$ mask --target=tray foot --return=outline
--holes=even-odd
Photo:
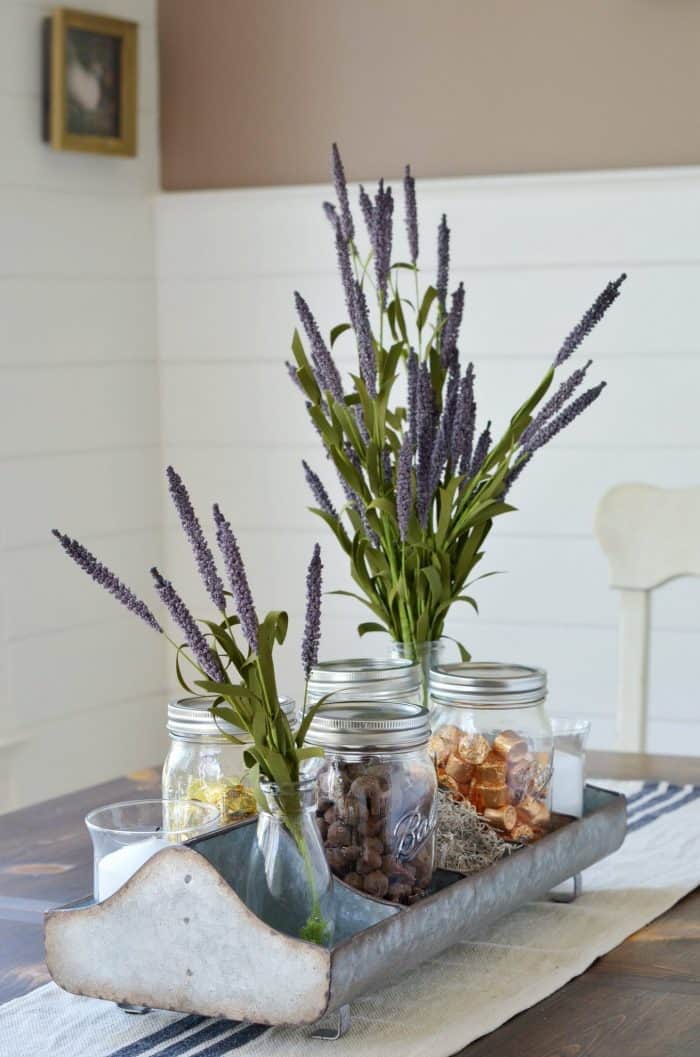
[[[128,1003],[115,1003],[123,1012],[140,1015],[152,1012],[150,1007],[135,1005]]]
[[[548,894],[548,898],[552,901],[563,903],[570,903],[576,900],[582,894],[582,878],[580,873],[563,882],[554,889]]]
[[[311,1036],[314,1039],[318,1039],[330,1041],[334,1041],[344,1036],[350,1027],[351,1019],[350,1006],[346,1004],[342,1006],[336,1011],[323,1021],[319,1022],[320,1025],[330,1021],[327,1027],[320,1026],[315,1028]]]

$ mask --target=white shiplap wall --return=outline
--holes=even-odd
[[[696,169],[641,172],[426,182],[419,188],[424,261],[434,260],[434,230],[444,209],[453,232],[452,282],[466,281],[467,305],[462,354],[476,361],[480,414],[501,426],[539,378],[563,337],[607,280],[625,269],[630,276],[619,302],[582,351],[597,360],[591,378],[607,377],[610,386],[597,406],[537,459],[512,496],[522,509],[497,523],[483,568],[508,571],[478,586],[481,615],[455,613],[451,628],[478,656],[541,663],[550,671],[552,710],[591,717],[596,748],[611,744],[616,680],[616,598],[608,589],[606,565],[591,532],[596,502],[609,486],[629,479],[676,486],[700,481],[700,348],[696,308],[700,291],[700,174]],[[323,538],[327,586],[349,586],[345,563],[328,532],[309,513],[300,460],[304,456],[329,477],[314,434],[283,367],[293,326],[292,290],[301,289],[325,329],[344,318],[330,232],[320,209],[326,187],[160,195],[157,208],[158,289],[164,455],[184,474],[201,508],[218,497],[239,532],[256,592],[265,606],[289,606],[295,627],[283,662],[287,689],[298,692],[295,654],[302,608],[304,568],[315,537]],[[655,596],[649,749],[700,754],[700,714],[694,658],[700,647],[700,582],[678,582],[660,590]],[[364,611],[345,598],[326,600],[323,651],[326,656],[383,651],[382,637],[370,637],[359,647],[353,629]],[[165,542],[167,568],[175,579],[196,593],[189,557],[168,511]]]
[[[40,25],[51,4],[3,0],[0,9],[0,408],[1,581],[0,642],[0,811],[64,792],[152,763],[163,755],[163,644],[82,577],[48,535],[55,525],[83,539],[139,589],[147,589],[147,567],[161,555],[160,436],[154,267],[153,195],[158,185],[157,63],[154,0],[90,0],[89,8],[140,22],[139,155],[131,160],[53,151],[40,140]]]

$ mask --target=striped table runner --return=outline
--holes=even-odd
[[[158,1012],[132,1017],[108,1003],[68,995],[52,984],[0,1008],[0,1056],[11,1057],[224,1057],[238,1053],[246,1057],[330,1057],[447,1057],[542,999],[585,970],[597,958],[673,905],[700,883],[700,786],[653,783],[600,781],[600,785],[625,793],[628,798],[628,836],[621,850],[584,873],[584,894],[573,904],[534,902],[501,920],[476,940],[460,943],[394,985],[353,1004],[351,1029],[343,1039],[331,1042],[311,1040],[311,1029],[286,1029]]]

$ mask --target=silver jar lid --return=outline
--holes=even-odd
[[[448,699],[450,703],[460,707],[474,708],[483,707],[500,707],[505,708],[529,705],[543,701],[546,695],[546,673],[543,669],[515,664],[492,662],[462,662],[434,667],[430,673],[430,693],[439,699]]]
[[[185,697],[169,702],[167,712],[167,730],[172,736],[195,741],[201,739],[228,743],[224,732],[245,740],[250,740],[247,732],[231,724],[218,720],[209,712],[209,708],[216,699],[213,695],[209,697]],[[280,697],[280,705],[292,726],[294,725],[296,707],[293,699],[286,697]]]
[[[409,659],[375,658],[349,658],[322,662],[312,668],[309,679],[309,690],[316,699],[327,694],[342,691],[352,691],[355,700],[361,697],[365,691],[373,697],[377,694],[390,695],[394,697],[409,696],[421,687],[421,666]]]
[[[318,746],[331,751],[388,752],[417,748],[426,744],[430,736],[429,711],[423,706],[412,703],[391,703],[379,704],[374,701],[355,700],[338,704],[323,705],[314,715],[305,740],[306,744]]]

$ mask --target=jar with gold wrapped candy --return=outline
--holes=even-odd
[[[216,698],[190,697],[176,700],[168,705],[167,727],[171,743],[162,771],[162,787],[164,799],[187,799],[205,802],[216,806],[220,813],[221,824],[229,824],[255,815],[257,810],[256,800],[249,784],[243,754],[248,740],[245,732],[214,718],[208,709]],[[280,698],[280,704],[294,729],[295,704],[291,698]],[[239,738],[239,743],[232,742],[226,734]]]
[[[551,773],[553,742],[551,725],[546,712],[546,673],[540,669],[513,664],[463,662],[435,667],[431,672],[430,685],[432,734],[429,749],[436,767],[439,785],[459,801],[467,802],[506,839],[519,843],[530,842],[546,833],[549,822],[547,798]]]
[[[308,772],[316,778],[317,822],[332,872],[354,888],[370,896],[403,904],[413,903],[427,893],[434,869],[437,814],[437,787],[435,770],[427,750],[430,728],[428,709],[415,703],[379,702],[375,700],[321,705],[311,723],[304,744],[322,747],[325,757],[308,760]]]

